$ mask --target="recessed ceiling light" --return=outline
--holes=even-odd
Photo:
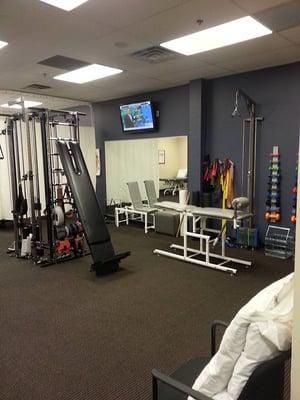
[[[77,69],[54,77],[54,79],[81,84],[99,79],[113,75],[123,72],[123,71],[119,69],[101,65],[93,64],[88,66]]]
[[[0,41],[0,49],[6,46],[7,44],[8,46],[8,43],[4,41]]]
[[[39,0],[41,1],[48,4],[62,9],[66,11],[70,11],[76,8],[82,4],[88,1],[89,0]]]
[[[31,101],[26,101],[25,99],[24,103],[24,107],[27,108],[34,107],[42,105],[42,103],[41,102]],[[18,109],[22,109],[22,108],[21,104],[17,104],[9,105],[7,102],[6,104],[2,104],[1,107],[6,108]],[[20,102],[22,100],[18,99],[17,98],[16,102]]]
[[[242,18],[210,28],[191,34],[172,40],[159,44],[161,46],[185,55],[190,55],[218,48],[245,41],[273,33],[273,32],[250,16],[247,16]]]

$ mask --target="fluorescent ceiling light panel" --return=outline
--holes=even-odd
[[[7,44],[8,46],[8,43],[3,41],[0,41],[0,49],[6,46]]]
[[[41,102],[31,101],[26,101],[25,99],[24,103],[24,107],[27,108],[34,107],[42,105],[42,103]],[[1,107],[6,108],[18,109],[22,109],[22,108],[21,104],[19,104],[9,105],[7,102],[6,104],[2,104]],[[18,101],[20,101],[20,99],[15,100]]]
[[[247,16],[242,18],[194,33],[166,42],[159,44],[163,47],[188,56],[194,54],[238,43],[270,34],[273,32],[250,16]]]
[[[80,68],[54,77],[54,79],[81,84],[96,80],[123,72],[123,71],[119,69],[101,65],[97,64],[93,64],[85,67]]]
[[[70,11],[76,8],[82,4],[88,1],[89,0],[39,0],[41,1],[48,4],[62,9],[66,11]]]

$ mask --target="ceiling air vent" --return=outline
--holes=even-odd
[[[154,46],[144,49],[140,50],[130,55],[132,56],[132,57],[142,61],[147,62],[153,64],[165,62],[175,58],[179,56],[179,54],[170,50],[163,48],[159,46]]]
[[[38,84],[31,84],[23,88],[25,90],[44,90],[51,89],[51,87],[46,85]]]
[[[65,70],[70,71],[89,65],[88,63],[83,61],[59,55],[57,55],[44,60],[43,60],[37,63],[39,64],[51,67]]]

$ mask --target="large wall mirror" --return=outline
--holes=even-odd
[[[128,193],[127,182],[137,181],[143,198],[146,199],[146,195],[144,185],[144,180],[153,180],[155,184],[157,195],[161,197],[165,195],[172,196],[175,200],[178,193],[170,191],[166,191],[171,185],[168,179],[174,179],[178,174],[179,169],[187,171],[187,136],[177,136],[164,138],[109,141],[105,141],[106,179],[107,202],[114,201],[130,202],[129,191]]]

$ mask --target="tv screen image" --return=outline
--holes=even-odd
[[[130,131],[134,131],[153,130],[155,127],[152,106],[151,101],[143,101],[145,102],[134,103],[120,106],[120,110],[122,123],[123,131],[127,132]]]

